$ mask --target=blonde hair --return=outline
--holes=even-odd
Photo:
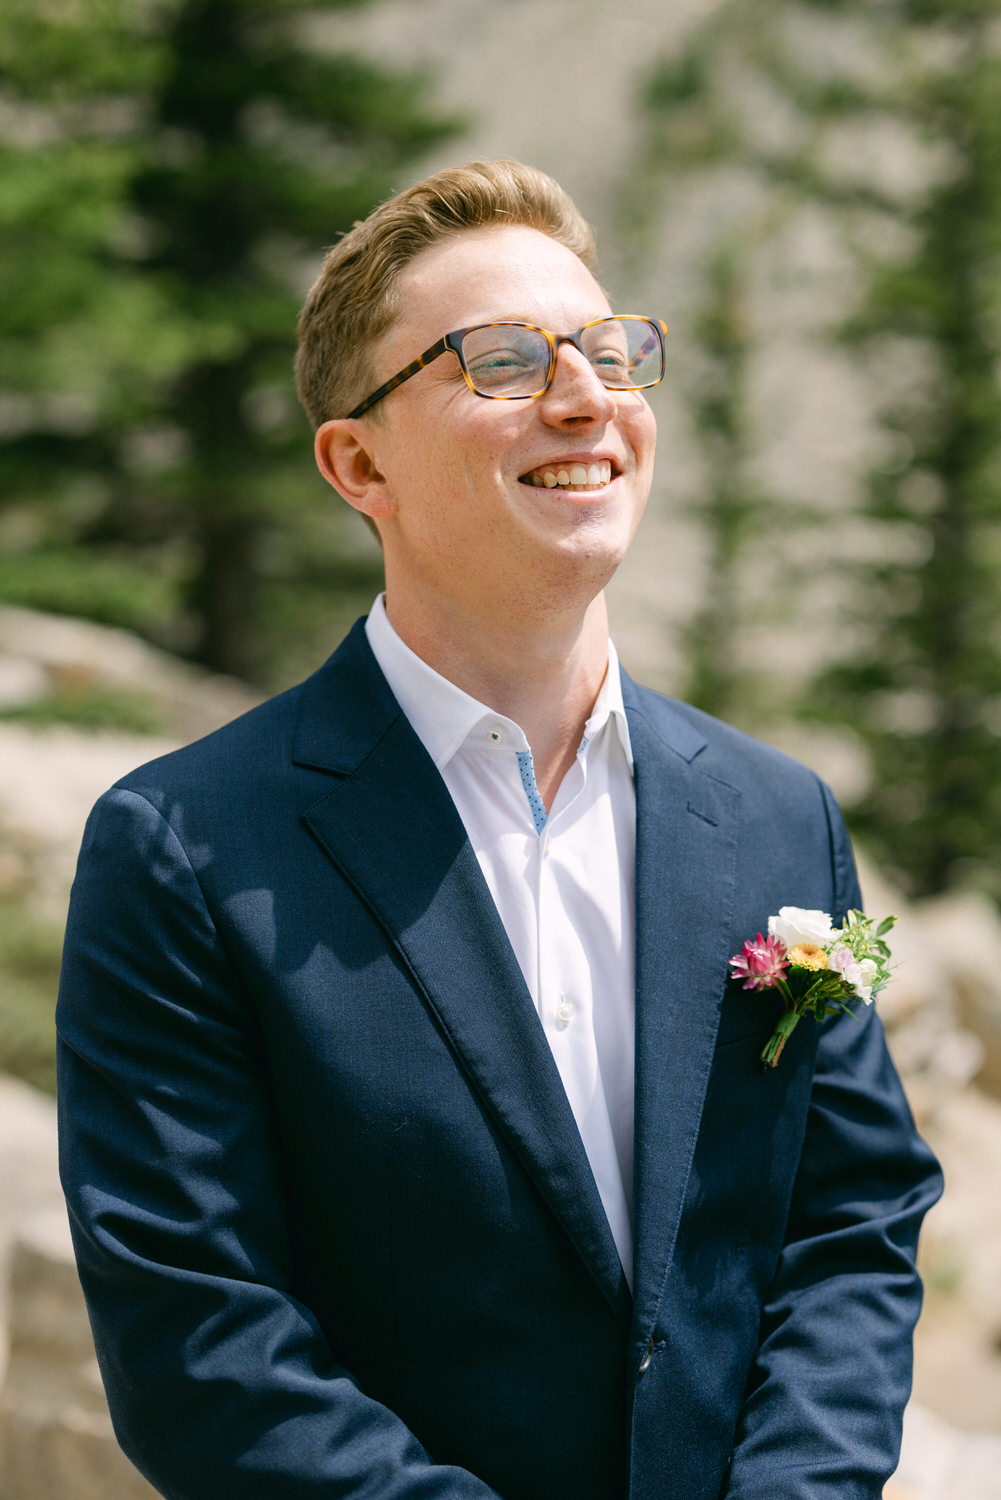
[[[409,262],[426,248],[463,231],[498,224],[526,226],[543,232],[576,254],[590,270],[597,264],[593,234],[567,193],[546,173],[512,160],[476,161],[439,172],[386,201],[356,225],[328,252],[319,277],[308,294],[298,322],[298,350],[295,367],[298,395],[314,428],[332,418],[346,416],[375,386],[371,355],[376,342],[392,324],[396,309],[399,277]]]

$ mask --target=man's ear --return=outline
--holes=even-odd
[[[317,464],[322,475],[348,503],[365,515],[377,520],[393,514],[397,508],[375,454],[372,432],[358,419],[343,418],[326,421],[316,431],[314,449]]]

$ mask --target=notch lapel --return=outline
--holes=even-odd
[[[668,702],[623,680],[635,766],[637,805],[636,943],[636,1079],[634,1169],[634,1287],[633,1336],[638,1348],[650,1339],[674,1249],[706,1091],[726,979],[735,872],[738,792],[702,772],[693,764],[706,741]]]
[[[444,1033],[464,1073],[582,1257],[612,1307],[627,1318],[630,1297],[610,1229],[565,1091],[530,995],[460,819],[442,778],[388,688],[359,623],[342,647],[308,686],[294,756],[296,762],[338,773],[303,817],[322,847],[381,924]]]

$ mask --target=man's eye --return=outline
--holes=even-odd
[[[503,348],[485,352],[468,361],[468,369],[475,384],[486,386],[497,385],[518,377],[534,369],[533,361],[521,351],[511,348]]]
[[[590,352],[590,362],[595,369],[603,371],[609,370],[623,372],[629,370],[628,359],[624,351],[609,348]]]
[[[470,362],[470,370],[488,372],[492,370],[523,369],[529,367],[531,362],[520,352],[513,350],[506,349],[493,351],[480,355]]]

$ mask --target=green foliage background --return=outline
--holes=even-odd
[[[344,7],[331,0],[8,0],[0,14],[0,275],[6,290],[0,315],[0,431],[0,598],[131,627],[214,668],[275,688],[323,656],[378,585],[380,562],[366,535],[350,526],[312,465],[308,428],[291,386],[295,317],[320,251],[397,185],[403,165],[457,125],[430,110],[426,80],[306,46],[300,26],[306,13]]]
[[[656,64],[646,79],[647,147],[632,208],[639,235],[650,232],[650,180],[667,200],[694,177],[730,184],[729,202],[706,237],[691,329],[702,360],[685,392],[706,476],[697,507],[710,555],[709,586],[688,630],[686,697],[765,735],[779,714],[852,727],[868,753],[869,783],[847,807],[851,826],[907,893],[925,897],[965,883],[1001,894],[1001,386],[1001,8],[994,0],[727,0],[693,34],[685,50]],[[756,477],[756,436],[749,417],[754,356],[771,337],[759,305],[760,266],[791,222],[808,211],[824,224],[854,273],[839,313],[813,323],[814,342],[851,359],[861,377],[871,368],[894,372],[869,388],[884,440],[857,514],[836,519],[805,495],[799,505],[764,491]],[[794,630],[813,600],[830,614],[833,648],[810,682],[776,702],[774,665],[740,666],[742,638],[769,607]],[[871,143],[888,128],[926,157],[920,182],[905,190],[882,179]],[[831,148],[850,131],[857,146],[850,168]],[[768,577],[767,599],[748,597],[753,573]],[[863,558],[847,543],[853,532],[869,539]]]

